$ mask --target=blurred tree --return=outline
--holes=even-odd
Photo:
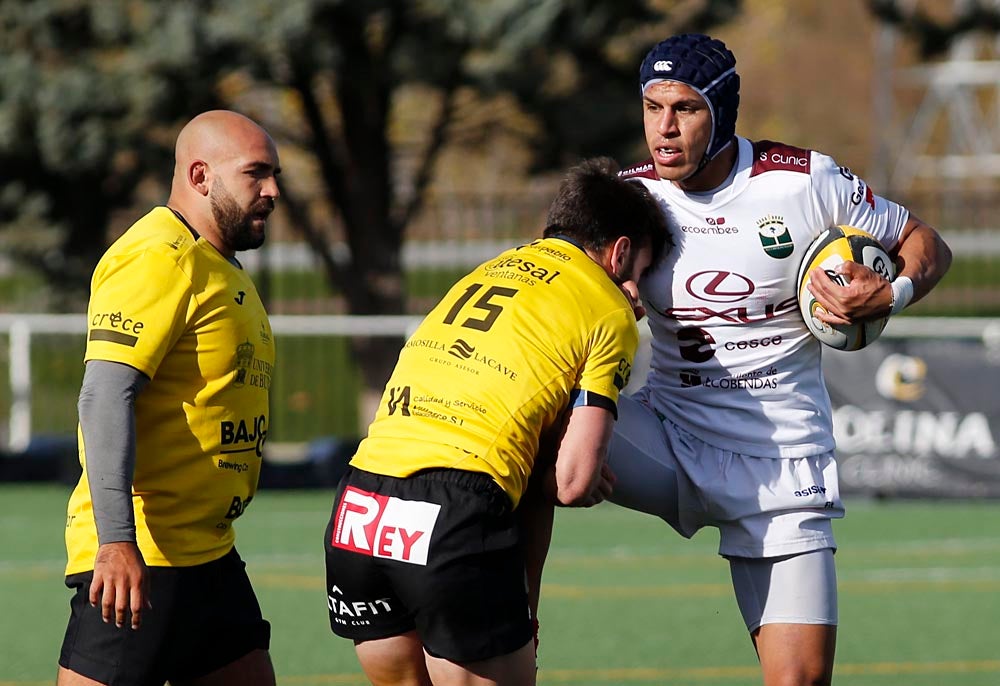
[[[52,286],[56,309],[78,308],[94,264],[106,246],[103,237],[113,211],[129,205],[138,182],[149,168],[169,172],[172,158],[157,134],[164,122],[172,122],[185,111],[196,111],[220,105],[210,82],[198,82],[198,71],[177,58],[163,32],[150,34],[145,31],[152,17],[128,16],[135,3],[27,2],[0,1],[0,168],[0,237],[4,255],[36,268]]]
[[[301,146],[315,153],[326,196],[344,224],[351,258],[347,264],[337,264],[318,226],[294,196],[285,194],[296,225],[321,257],[331,283],[346,296],[352,313],[391,314],[405,311],[400,255],[406,228],[422,207],[438,159],[455,122],[457,97],[466,88],[482,95],[512,94],[525,112],[542,124],[529,143],[538,169],[550,168],[579,155],[621,152],[635,140],[636,77],[638,62],[654,36],[636,38],[637,33],[666,21],[664,13],[643,0],[512,0],[476,4],[461,0],[424,0],[420,2],[302,2],[280,20],[263,22],[239,11],[251,32],[268,25],[262,44],[271,48],[263,77],[288,87],[298,96],[305,125]],[[429,86],[437,96],[429,105],[436,110],[407,179],[395,178],[397,156],[392,149],[389,132],[392,97],[403,85]],[[399,341],[382,338],[355,343],[367,387],[379,396],[399,350]],[[732,14],[739,0],[716,1],[687,4],[684,29],[701,29]],[[483,137],[506,122],[493,120],[480,128]],[[264,12],[272,12],[271,3],[263,3]]]
[[[981,0],[961,0],[950,4],[936,0],[921,4],[912,0],[868,0],[869,9],[878,20],[895,26],[918,43],[921,55],[926,58],[940,55],[945,52],[956,38],[974,31],[995,33],[1000,32],[1000,8],[995,1],[985,2]]]
[[[331,286],[343,295],[352,314],[392,314],[405,312],[400,254],[407,227],[420,210],[434,177],[435,164],[454,131],[459,94],[511,95],[525,114],[539,122],[527,135],[536,170],[548,169],[587,154],[622,154],[636,143],[637,64],[650,45],[671,31],[705,30],[736,15],[742,0],[493,0],[485,3],[462,0],[38,0],[29,3],[0,1],[0,223],[7,252],[36,266],[54,283],[79,290],[104,247],[103,235],[112,211],[131,205],[138,183],[150,174],[162,181],[170,171],[170,146],[179,124],[197,112],[214,107],[232,107],[251,114],[273,132],[283,152],[290,146],[307,158],[316,178],[286,180],[282,205],[322,263]],[[407,150],[407,165],[391,131],[394,99],[405,86],[429,88],[429,123],[418,152]],[[355,350],[367,388],[379,394],[399,350],[399,340],[358,341]],[[346,262],[335,259],[328,237],[331,220],[342,225],[349,252]],[[483,141],[506,123],[497,119],[480,128]]]

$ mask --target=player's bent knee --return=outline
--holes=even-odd
[[[766,624],[755,633],[755,643],[760,660],[765,686],[827,686],[832,682],[836,637],[836,626],[829,625],[781,624]]]
[[[427,668],[433,682],[458,686],[533,686],[536,682],[536,665],[534,641],[533,639],[517,650],[504,655],[473,662],[457,663],[427,655]]]
[[[676,465],[669,460],[668,448],[661,422],[654,412],[640,402],[623,395],[619,400],[619,417],[608,449],[608,464],[615,477],[615,483],[608,500],[620,506],[658,516],[673,525],[676,521],[678,478]]]
[[[368,679],[376,686],[388,685],[401,686],[430,686],[431,682],[425,663],[425,655],[421,641],[414,630],[400,635],[379,639],[355,641],[355,649],[360,664]]]
[[[783,665],[773,669],[763,668],[764,686],[831,686],[832,682],[832,663],[828,668],[824,666],[811,667],[803,664],[801,670],[791,666]]]

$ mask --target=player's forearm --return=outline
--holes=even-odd
[[[141,372],[129,366],[106,361],[91,361],[87,363],[78,403],[78,410],[85,451],[87,472],[96,527],[100,544],[125,541],[136,542],[136,531],[132,499],[132,481],[134,472],[136,436],[134,414],[135,398],[149,380]]]
[[[550,494],[557,504],[568,506],[587,506],[593,504],[591,497],[600,479],[601,468],[605,461],[614,425],[614,415],[605,408],[597,406],[580,406],[572,409],[566,430],[561,439],[555,464],[554,474],[547,482]]]
[[[900,265],[898,277],[908,277],[913,282],[913,296],[909,303],[916,302],[932,290],[949,269],[952,257],[950,250],[937,231],[917,218],[911,215],[908,221],[899,246],[897,260]]]

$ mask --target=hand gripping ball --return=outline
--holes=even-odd
[[[822,343],[833,348],[846,351],[858,350],[868,345],[880,336],[888,320],[888,316],[868,320],[847,325],[830,325],[816,318],[815,313],[823,308],[807,289],[810,271],[816,267],[822,268],[833,281],[847,286],[848,278],[833,271],[838,264],[850,260],[867,266],[890,282],[895,276],[895,266],[886,251],[876,239],[865,231],[849,226],[835,226],[826,229],[816,237],[806,250],[799,267],[797,280],[799,308],[808,330]]]

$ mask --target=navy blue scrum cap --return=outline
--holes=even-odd
[[[737,59],[722,41],[702,34],[679,34],[662,41],[653,47],[644,58],[640,68],[640,86],[643,94],[650,85],[663,81],[674,81],[686,84],[698,92],[709,106],[713,124],[711,141],[706,151],[705,162],[713,158],[729,145],[734,137],[739,101],[740,80],[735,68]]]

